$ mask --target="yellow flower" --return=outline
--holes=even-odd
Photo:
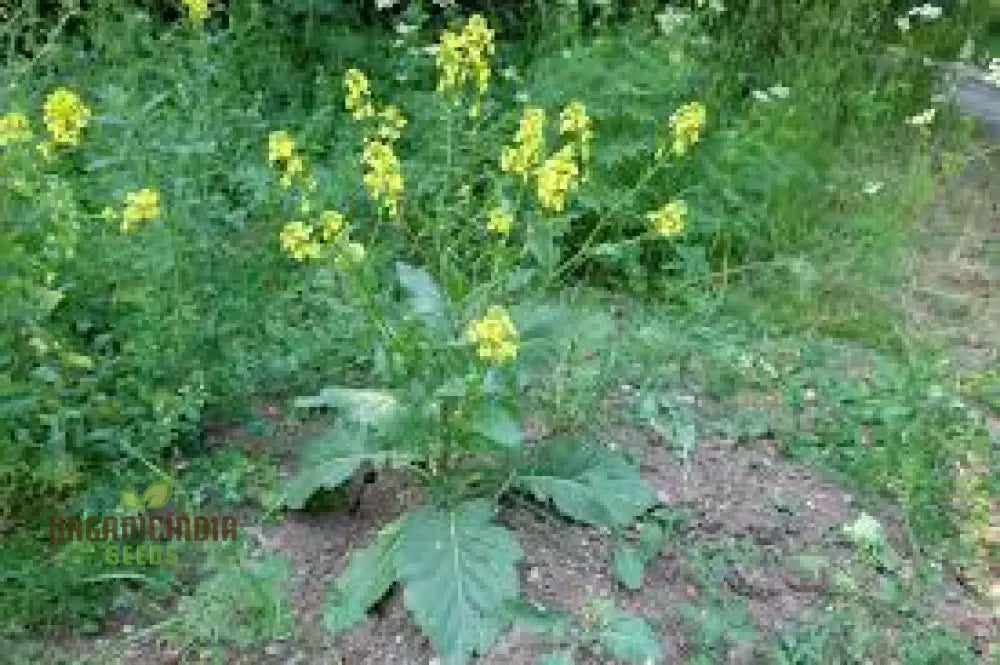
[[[574,178],[580,174],[574,156],[574,149],[572,145],[566,145],[542,164],[537,173],[537,191],[541,205],[554,212],[562,212],[565,206],[566,193],[574,186]]]
[[[513,220],[512,216],[505,210],[500,205],[491,209],[487,216],[487,230],[500,234],[508,234],[512,228]]]
[[[32,136],[29,120],[26,115],[19,113],[8,113],[0,117],[0,147],[6,146],[14,143],[30,140]]]
[[[321,254],[321,247],[312,237],[312,228],[302,222],[296,221],[287,223],[280,233],[280,241],[282,248],[298,261],[302,261],[319,258]]]
[[[210,16],[209,0],[182,0],[188,14],[189,18],[193,23],[200,24],[206,20]]]
[[[126,233],[133,228],[136,222],[156,219],[160,214],[160,198],[157,192],[148,188],[144,188],[138,191],[126,194],[126,204],[122,214],[121,230]]]
[[[560,131],[562,134],[573,133],[582,134],[590,132],[591,128],[591,120],[586,113],[584,105],[577,101],[573,101],[564,108],[560,115]]]
[[[286,161],[291,159],[293,155],[295,147],[294,140],[290,133],[284,130],[270,132],[268,139],[268,159],[269,163],[277,163]]]
[[[345,101],[345,106],[347,110],[352,112],[354,119],[359,120],[375,115],[371,102],[371,95],[370,84],[365,74],[356,69],[349,69],[345,75],[345,86],[347,90]]]
[[[673,132],[672,151],[677,155],[683,155],[700,140],[701,131],[706,121],[706,109],[700,102],[690,102],[680,107],[669,119],[669,124]]]
[[[399,161],[389,144],[378,140],[370,140],[366,142],[362,158],[362,162],[366,169],[363,179],[365,186],[373,200],[377,202],[386,210],[390,217],[394,217],[398,215],[399,202],[404,188],[404,181],[400,171]]]
[[[364,246],[360,243],[356,242],[347,242],[336,256],[334,262],[338,268],[345,269],[349,268],[360,263],[364,260],[366,254]]]
[[[299,155],[293,154],[288,160],[285,165],[285,169],[280,179],[280,183],[281,187],[288,189],[292,184],[295,176],[305,173],[305,166],[303,158]]]
[[[402,129],[406,127],[407,121],[398,108],[394,106],[386,106],[378,115],[382,122],[379,127],[378,134],[381,138],[387,141],[395,141],[400,137]]]
[[[579,143],[581,154],[581,160],[585,163],[589,161],[590,143],[593,137],[592,120],[586,113],[584,105],[580,102],[574,100],[564,108],[560,115],[560,134],[575,134]]]
[[[46,98],[43,108],[43,119],[55,144],[74,145],[78,143],[82,129],[86,127],[92,114],[90,110],[74,92],[64,88],[59,88],[50,93]]]
[[[666,204],[657,210],[647,213],[647,218],[652,224],[655,231],[662,236],[668,237],[676,235],[682,232],[685,226],[684,221],[687,211],[686,203],[677,199]]]
[[[470,322],[466,334],[470,342],[477,345],[478,356],[484,360],[500,363],[508,361],[514,358],[517,352],[517,331],[507,312],[501,306],[490,306],[482,318]]]
[[[323,241],[327,242],[339,235],[344,228],[345,224],[345,219],[343,214],[337,211],[327,210],[320,215],[320,231]]]
[[[472,84],[478,96],[482,96],[488,88],[490,72],[489,58],[495,51],[493,30],[489,28],[486,19],[478,14],[469,18],[460,34],[447,30],[443,31],[437,49],[437,66],[439,73],[437,92],[460,94],[468,84]],[[478,115],[480,105],[478,97],[474,102],[470,112],[474,116]]]
[[[530,171],[540,160],[544,147],[544,134],[545,114],[542,108],[529,107],[525,109],[514,137],[512,145],[504,148],[501,155],[501,171],[521,175],[526,181]]]

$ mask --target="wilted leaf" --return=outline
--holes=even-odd
[[[397,578],[395,559],[401,542],[402,524],[398,520],[382,529],[370,546],[352,552],[346,568],[330,589],[324,613],[324,623],[329,630],[336,631],[345,629],[363,620],[368,610],[384,596]]]
[[[172,491],[169,481],[157,481],[148,486],[143,495],[141,500],[143,505],[149,509],[155,509],[163,507],[169,500]]]
[[[406,516],[403,531],[403,542],[397,554],[396,568],[406,584],[404,595],[405,604],[443,659],[449,663],[465,663],[472,652],[480,650],[494,639],[503,625],[501,617],[505,603],[518,594],[518,578],[515,565],[522,556],[521,548],[508,530],[494,523],[491,505],[485,501],[472,501],[449,510],[428,507],[418,508]]]
[[[656,494],[641,477],[637,470],[616,453],[586,447],[571,441],[556,440],[543,447],[538,462],[519,474],[518,484],[541,501],[552,501],[556,508],[571,518],[587,523],[616,527],[627,525],[656,504]]]

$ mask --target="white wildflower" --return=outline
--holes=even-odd
[[[869,181],[863,186],[862,190],[864,194],[869,195],[874,195],[881,191],[884,186],[883,182],[879,181]]]
[[[906,119],[906,124],[913,126],[929,126],[934,120],[937,110],[934,108],[928,108],[922,112]]]
[[[880,541],[882,537],[882,528],[878,520],[863,512],[855,522],[843,526],[844,533],[855,542],[861,544],[874,544]]]
[[[997,87],[1000,87],[1000,58],[992,58],[988,67],[988,72],[984,75],[984,80],[988,83]]]
[[[764,102],[769,102],[770,98],[767,92],[760,90],[754,90],[750,93],[757,101]]]
[[[397,4],[397,0],[375,0],[375,5],[378,10],[382,10],[389,9]]]
[[[895,19],[895,22],[899,30],[904,33],[910,31],[911,24],[909,18],[905,16],[902,16]]]
[[[909,16],[919,16],[927,20],[934,20],[941,17],[943,11],[941,7],[927,3],[913,8],[909,12]]]
[[[768,90],[771,96],[780,99],[787,99],[790,93],[790,89],[787,87],[779,84],[771,86]]]

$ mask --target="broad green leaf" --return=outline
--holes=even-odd
[[[574,663],[571,650],[561,650],[560,651],[548,653],[540,657],[537,662],[537,665],[573,665]]]
[[[294,404],[295,408],[321,408],[325,407],[343,409],[351,420],[365,424],[376,424],[385,420],[397,413],[400,407],[398,400],[394,393],[387,391],[338,387],[329,387],[321,390],[318,395],[295,398]]]
[[[123,490],[120,495],[121,497],[121,502],[123,507],[130,510],[140,510],[143,506],[142,500],[133,492],[129,490]]]
[[[646,522],[641,525],[639,548],[643,558],[647,561],[659,555],[666,537],[666,532],[663,526],[656,522]]]
[[[656,504],[655,493],[641,477],[636,469],[617,453],[586,447],[567,440],[556,440],[540,449],[538,462],[519,473],[518,484],[541,501],[551,501],[557,509],[572,518],[586,523],[616,527],[628,525]]]
[[[171,495],[171,487],[169,481],[155,482],[148,486],[143,495],[141,500],[143,505],[148,509],[155,509],[163,507],[168,501]]]
[[[644,561],[639,550],[629,544],[622,544],[615,548],[613,555],[613,571],[617,579],[629,590],[636,591],[641,587],[643,575]]]
[[[608,618],[600,633],[600,641],[611,654],[622,660],[643,665],[650,663],[659,663],[662,657],[662,652],[660,644],[650,625],[641,618],[616,610],[613,616]]]
[[[445,300],[438,285],[430,275],[424,270],[402,262],[396,262],[397,276],[402,287],[409,297],[411,306],[415,312],[426,318],[437,318],[444,314]]]
[[[287,482],[284,493],[284,504],[293,509],[301,509],[312,494],[321,487],[335,489],[345,482],[366,462],[378,465],[385,463],[390,453],[386,451],[374,449],[364,431],[350,428],[336,427],[311,443],[303,457],[300,471]]]
[[[402,538],[402,522],[396,521],[383,528],[369,546],[353,552],[346,568],[330,589],[324,612],[324,623],[329,630],[336,631],[343,630],[365,619],[367,611],[384,596],[397,578],[395,560]]]
[[[496,443],[505,448],[514,449],[520,448],[522,441],[522,431],[520,425],[503,406],[495,403],[486,403],[472,415],[471,427],[473,431]]]
[[[493,640],[502,627],[501,615],[506,602],[518,595],[517,561],[523,556],[521,548],[508,530],[494,523],[492,507],[488,501],[476,500],[448,510],[431,507],[418,508],[407,515],[403,529],[403,541],[397,553],[396,566],[401,579],[405,581],[404,602],[445,663],[466,663],[470,655]]]

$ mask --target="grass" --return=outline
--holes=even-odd
[[[225,553],[192,548],[178,570],[104,571],[96,547],[56,547],[44,540],[51,514],[100,514],[114,509],[120,491],[170,476],[184,506],[237,506],[258,522],[277,512],[289,458],[272,445],[300,416],[276,423],[255,404],[281,405],[330,384],[382,388],[395,378],[431,375],[432,346],[408,314],[395,319],[407,340],[400,347],[382,346],[368,325],[373,305],[398,308],[391,262],[399,258],[440,269],[447,294],[467,294],[511,259],[476,225],[502,188],[486,176],[517,126],[522,95],[554,112],[569,100],[583,101],[596,127],[590,176],[573,194],[560,236],[523,238],[535,270],[546,271],[546,252],[581,257],[555,289],[513,272],[516,321],[544,321],[558,334],[519,350],[518,390],[547,434],[599,439],[626,425],[665,439],[686,460],[702,441],[733,438],[752,448],[774,440],[783,458],[819,466],[872,507],[883,506],[901,556],[921,571],[945,562],[944,578],[923,587],[857,555],[857,576],[901,588],[890,600],[842,590],[817,600],[815,622],[757,628],[738,598],[711,593],[719,560],[754,560],[761,552],[712,553],[718,544],[695,529],[681,554],[703,594],[670,616],[689,645],[686,662],[718,662],[732,647],[725,635],[744,628],[758,637],[761,662],[817,663],[896,658],[904,664],[974,662],[967,635],[912,607],[946,592],[953,576],[984,593],[996,544],[981,536],[995,512],[996,387],[981,361],[973,378],[941,360],[968,357],[962,340],[944,334],[948,318],[918,294],[947,287],[958,300],[982,301],[964,285],[943,284],[955,264],[919,224],[945,189],[970,187],[984,202],[980,208],[939,211],[933,238],[950,237],[960,215],[983,275],[997,268],[987,219],[990,184],[958,182],[948,165],[970,150],[968,129],[951,107],[941,105],[931,132],[904,124],[930,104],[931,81],[917,59],[890,66],[879,57],[892,30],[868,20],[869,2],[847,3],[837,30],[819,3],[793,2],[780,17],[753,2],[737,26],[732,12],[699,11],[664,38],[646,5],[581,30],[569,17],[536,16],[516,32],[517,16],[496,16],[501,37],[483,123],[448,120],[445,140],[432,59],[421,51],[452,16],[412,6],[391,19],[309,7],[281,10],[262,3],[238,4],[200,27],[171,15],[110,0],[95,9],[24,9],[3,28],[9,86],[0,92],[0,111],[28,114],[37,140],[46,134],[39,110],[51,89],[66,85],[94,110],[81,142],[46,164],[30,144],[3,141],[0,158],[14,177],[0,189],[0,214],[18,222],[0,233],[4,352],[0,356],[0,458],[3,547],[0,564],[12,600],[0,608],[0,633],[24,646],[23,662],[41,662],[60,636],[99,634],[122,612],[184,653],[246,649],[293,633],[283,584],[292,574],[250,539]],[[367,72],[376,97],[400,104],[409,118],[399,149],[414,230],[398,235],[372,205],[360,180],[360,135],[344,109],[342,75],[351,66]],[[345,291],[338,272],[308,269],[285,256],[277,239],[285,223],[323,209],[348,209],[352,238],[362,239],[375,285],[364,294]],[[266,160],[268,132],[288,127],[318,184],[309,213],[293,207]],[[694,99],[708,107],[708,122],[695,150],[664,169],[646,173],[649,154],[675,108]],[[100,216],[143,186],[160,193],[160,218],[129,234]],[[681,238],[649,242],[644,215],[672,196],[684,197],[690,212]],[[225,437],[220,451],[206,432],[219,422],[236,423],[258,442],[245,453]],[[947,19],[918,31],[919,45],[950,44],[963,27]],[[238,634],[223,631],[233,597],[245,597]],[[964,325],[979,329],[996,357],[989,321],[969,309]],[[881,642],[874,630],[894,630],[892,644]],[[755,43],[753,35],[777,34],[774,43]],[[394,31],[397,19],[418,28]]]

